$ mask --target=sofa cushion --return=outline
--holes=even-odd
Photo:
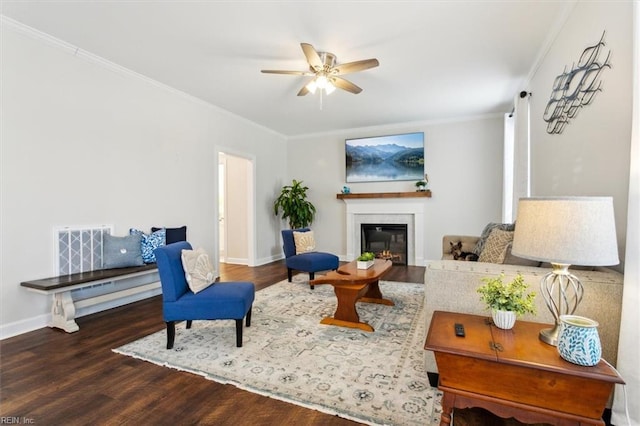
[[[513,241],[514,231],[505,231],[496,227],[491,232],[479,256],[478,261],[480,262],[499,263],[503,263],[506,255],[507,246]]]
[[[181,258],[186,280],[192,292],[197,293],[212,285],[215,279],[215,270],[210,262],[209,257],[205,250],[201,248],[198,248],[194,250],[189,250],[183,249],[181,253]]]
[[[528,266],[536,267],[540,266],[541,262],[520,257],[516,256],[511,253],[512,247],[512,241],[506,246],[506,252],[505,257],[502,263],[511,265]]]
[[[309,231],[303,232],[294,231],[293,233],[296,251],[296,254],[306,253],[315,251],[316,245],[313,231]]]
[[[515,231],[515,224],[503,223],[488,223],[485,227],[477,243],[473,250],[473,253],[480,256],[488,238],[492,230],[496,228],[506,231]]]

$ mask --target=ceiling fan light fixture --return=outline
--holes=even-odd
[[[318,89],[318,85],[315,77],[314,79],[309,82],[306,86],[307,90],[313,94],[315,94],[317,87]]]
[[[327,85],[324,88],[325,91],[327,95],[329,95],[335,91],[336,89],[334,85],[329,81],[327,81]]]

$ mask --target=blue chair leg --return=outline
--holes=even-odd
[[[313,281],[315,277],[315,273],[310,271],[309,276],[310,282],[312,279]],[[310,284],[310,287],[313,291],[314,289],[314,285]]]
[[[250,327],[251,321],[252,307],[250,307],[246,315],[246,326],[249,327]]]
[[[166,322],[167,330],[167,344],[166,349],[172,349],[172,348],[174,344],[175,336],[175,322],[173,321],[168,321],[170,322]]]
[[[242,347],[243,341],[243,319],[236,319],[236,346],[238,347]],[[250,327],[251,318],[251,314],[252,308],[250,307],[246,315],[246,327]]]
[[[238,347],[242,347],[242,343],[243,323],[243,319],[236,319],[236,346]]]

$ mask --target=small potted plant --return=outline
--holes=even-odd
[[[515,323],[516,317],[527,313],[536,314],[536,307],[534,303],[536,292],[527,292],[529,285],[523,281],[524,279],[520,273],[509,283],[503,283],[504,273],[498,277],[486,277],[481,279],[485,284],[477,289],[481,300],[487,305],[487,309],[491,309],[494,324],[499,328],[508,329],[512,328]]]
[[[367,269],[374,265],[375,254],[371,252],[363,252],[357,259],[357,269]]]
[[[420,180],[415,183],[415,187],[416,186],[418,192],[422,192],[426,190],[427,182],[424,180]]]

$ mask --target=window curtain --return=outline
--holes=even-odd
[[[632,84],[633,95],[632,116],[632,134],[630,158],[630,173],[625,263],[621,326],[618,353],[617,368],[626,383],[625,390],[621,385],[617,385],[612,410],[612,423],[616,425],[640,425],[640,370],[637,366],[637,359],[640,352],[640,343],[637,330],[640,319],[640,266],[640,85],[640,2],[636,0],[633,5],[633,61]],[[627,404],[629,417],[627,418],[626,408]]]
[[[504,142],[503,165],[503,194],[502,217],[502,223],[512,223],[514,218],[513,211],[513,184],[514,162],[514,137],[515,139],[514,128],[515,120],[514,113],[510,113],[504,115]]]
[[[530,94],[527,92],[522,92],[516,95],[514,102],[513,145],[513,181],[511,203],[512,201],[511,214],[513,219],[517,217],[517,212],[518,202],[520,198],[529,197],[531,193],[530,180],[530,169],[531,165],[530,154],[530,104],[529,106]]]

